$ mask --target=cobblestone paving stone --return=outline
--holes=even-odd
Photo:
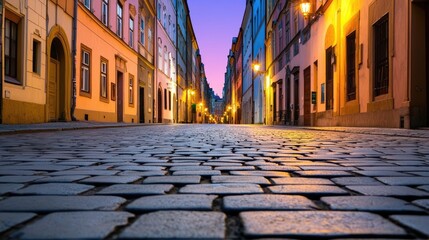
[[[115,125],[109,129],[97,124],[95,129],[64,131],[48,131],[41,125],[37,125],[36,132],[19,133],[20,129],[28,131],[28,127],[7,128],[3,132],[10,135],[0,135],[0,239],[59,239],[63,238],[108,239],[167,238],[198,239],[295,238],[392,238],[429,239],[427,228],[429,212],[429,131],[416,130],[350,128],[299,128],[252,126],[206,125],[159,125],[143,126]],[[55,129],[71,129],[56,123]]]

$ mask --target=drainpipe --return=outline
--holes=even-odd
[[[2,54],[0,56],[0,125],[2,122],[2,113],[3,105],[2,107],[3,102],[3,0],[0,0],[0,41],[2,44],[0,44],[1,46],[0,52],[2,52]]]
[[[76,122],[76,118],[74,114],[75,113],[76,105],[76,52],[77,52],[76,48],[77,28],[77,12],[78,0],[74,0],[73,18],[72,27],[72,95],[71,116],[71,120]]]

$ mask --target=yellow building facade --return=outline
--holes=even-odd
[[[71,75],[72,71],[71,42],[73,15],[73,0],[67,0],[50,1],[42,0],[26,1],[20,0],[9,0],[4,2],[3,15],[3,22],[2,49],[2,87],[2,123],[9,124],[38,123],[52,121],[71,121],[71,96],[72,86]],[[57,16],[51,18],[47,16]]]

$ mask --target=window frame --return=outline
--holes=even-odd
[[[83,4],[85,7],[86,8],[91,11],[92,4],[92,0],[82,0]]]
[[[4,25],[5,30],[4,31],[4,66],[5,82],[22,86],[23,82],[20,78],[20,67],[18,63],[20,59],[20,30],[19,32],[20,26],[20,18],[14,14],[6,10],[6,15]],[[14,26],[15,28],[14,30],[15,36],[8,36],[7,32],[12,33],[11,28],[8,32],[8,25],[10,27]],[[11,49],[14,50],[14,56],[11,56]],[[14,65],[14,69],[11,65],[11,61]],[[11,47],[12,42],[15,48]],[[13,75],[9,72],[13,70]]]
[[[346,36],[346,100],[347,102],[351,101],[356,100],[357,95],[356,88],[356,82],[357,64],[356,66],[357,61],[356,56],[357,58],[357,51],[356,53],[357,48],[356,41],[357,37],[357,33],[358,32],[354,31],[352,32]]]
[[[130,47],[134,48],[134,20],[130,15],[129,22],[129,43]]]
[[[41,73],[41,41],[37,40],[38,39],[33,38],[32,44],[33,42],[32,49],[32,73],[40,75]]]
[[[373,95],[375,98],[384,95],[389,94],[390,81],[389,50],[389,19],[389,14],[386,14],[373,24],[373,29],[372,27],[373,35],[373,52],[374,50],[373,59],[373,65],[374,63],[373,72],[373,87],[372,85]]]
[[[164,110],[167,110],[167,90],[168,89],[164,88]]]
[[[116,8],[116,33],[121,39],[123,36],[123,6],[118,0]]]
[[[129,106],[133,107],[134,105],[134,76],[130,74],[129,76],[128,91],[128,100]]]
[[[108,61],[106,58],[102,57],[101,56],[100,63],[100,98],[103,102],[104,101],[108,100],[108,90],[109,92],[108,83],[109,83],[108,76],[108,69],[109,69],[108,65]],[[103,95],[103,83],[104,81],[105,89],[105,95]],[[105,69],[103,72],[103,64],[105,64]],[[104,80],[103,78],[104,76]]]
[[[145,23],[144,16],[141,16],[140,21],[139,31],[140,31],[139,39],[141,44],[144,46],[145,44],[145,36],[146,38],[145,29]]]
[[[171,103],[172,99],[171,91],[168,91],[168,104],[169,108],[168,106],[169,110],[170,112],[172,108],[172,101]]]
[[[101,0],[101,19],[102,23],[106,26],[109,26],[109,0]]]
[[[80,85],[79,92],[80,90],[80,95],[87,97],[91,97],[91,76],[92,54],[92,50],[84,45],[82,43],[81,47],[80,64]],[[84,69],[88,70],[88,75],[87,84],[85,85],[84,82]],[[88,56],[88,62],[84,64],[85,58],[85,54],[89,55]],[[83,87],[87,85],[87,90]]]

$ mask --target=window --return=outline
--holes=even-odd
[[[153,49],[152,42],[153,44],[152,40],[153,42],[152,37],[152,33],[151,29],[148,29],[148,44],[149,48],[148,46],[149,52],[153,53],[152,52],[152,47]]]
[[[164,108],[166,111],[167,107],[167,91],[168,90],[164,89]]]
[[[84,0],[83,2],[86,8],[90,10],[91,10],[91,0]]]
[[[333,63],[332,58],[333,60],[334,51],[332,47],[329,47],[326,51],[326,101],[326,110],[332,110],[334,105],[334,97],[333,99],[334,85],[333,80],[334,76],[333,67]]]
[[[158,3],[157,8],[157,15],[159,20],[161,20],[161,15],[162,17],[161,12],[161,5],[162,4]]]
[[[168,100],[169,110],[171,110],[171,106],[172,104],[171,99],[172,101],[171,96],[171,91],[167,92],[169,93],[168,96]]]
[[[102,0],[101,17],[102,23],[107,26],[108,26],[108,21],[109,17],[108,6],[109,0]]]
[[[111,85],[111,100],[114,101],[116,100],[116,84],[112,82]]]
[[[89,49],[83,48],[82,47],[81,56],[81,80],[80,82],[81,86],[80,90],[83,92],[88,93],[90,92],[90,73],[91,53]]]
[[[298,32],[298,10],[295,10],[294,13],[294,24],[293,22],[294,26],[294,30],[293,28],[294,31],[294,35],[296,35]]]
[[[132,48],[134,45],[134,33],[133,35],[134,31],[134,22],[133,18],[130,17],[129,22],[129,44]]]
[[[286,23],[285,27],[286,35],[285,33],[286,37],[285,35],[286,41],[286,43],[287,45],[290,41],[291,36],[290,35],[290,13],[288,10],[286,13]]]
[[[374,97],[389,93],[388,92],[389,86],[389,50],[388,48],[389,42],[388,15],[386,15],[379,20],[379,21],[375,23],[373,27],[374,35],[374,74]]]
[[[161,70],[163,69],[163,58],[162,45],[162,41],[159,37],[158,42],[158,69]]]
[[[133,92],[134,94],[133,88],[134,90],[134,78],[132,77],[130,77],[129,82],[129,104],[133,104],[134,103]]]
[[[117,32],[116,32],[118,36],[122,38],[123,28],[123,10],[122,6],[118,1],[117,6]]]
[[[346,65],[347,79],[347,101],[355,100],[356,98],[356,33],[355,31],[353,32],[347,36],[346,41],[346,54],[347,58],[346,62],[347,66]]]
[[[107,76],[108,76],[107,67],[108,66],[107,62],[108,61],[103,58],[101,59],[100,74],[100,96],[107,99],[107,93],[108,91],[107,86],[108,81]]]
[[[278,32],[279,44],[278,42],[279,48],[278,52],[281,52],[283,48],[283,21],[280,21],[279,25],[278,26]]]
[[[32,61],[33,59],[32,66],[32,71],[35,73],[40,74],[40,70],[41,52],[41,42],[37,41],[38,40],[33,40],[33,48]]]
[[[8,19],[5,19],[5,37],[4,41],[5,47],[4,49],[5,53],[5,75],[7,80],[11,80],[15,82],[17,81],[18,65],[18,24]]]
[[[141,16],[140,23],[140,42],[143,46],[145,43],[145,27],[144,16]]]
[[[164,14],[163,23],[164,29],[167,30],[167,14],[166,14],[164,9]]]
[[[164,46],[164,73],[167,74],[168,74],[168,57],[167,48],[168,47]]]

